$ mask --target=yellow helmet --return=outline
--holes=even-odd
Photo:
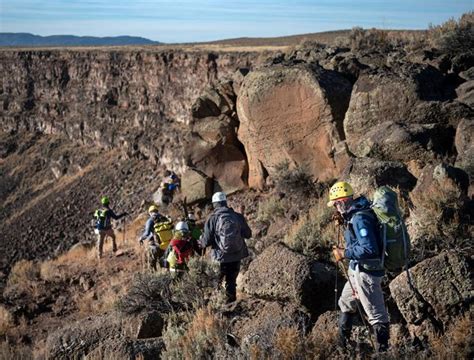
[[[338,182],[336,183],[330,188],[329,193],[329,199],[328,206],[333,206],[335,201],[344,198],[350,197],[354,195],[353,189],[349,183],[345,182],[341,181],[343,182]]]
[[[151,205],[148,210],[149,213],[158,212],[159,212],[159,210],[157,206],[155,205]]]

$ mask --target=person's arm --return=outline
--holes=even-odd
[[[153,221],[152,219],[148,219],[145,226],[145,229],[142,235],[139,240],[139,241],[150,240],[153,236]]]
[[[213,226],[214,220],[214,216],[210,215],[212,216],[207,220],[205,224],[203,233],[201,237],[198,242],[201,247],[205,248],[209,246],[213,243],[214,239],[214,224]]]
[[[377,240],[376,228],[373,220],[369,215],[361,214],[355,214],[352,222],[354,234],[358,240],[344,251],[344,256],[349,259],[354,260],[375,259],[381,256]]]
[[[241,221],[241,236],[246,239],[248,239],[252,237],[252,233],[251,229],[242,214],[238,213],[239,217]]]
[[[108,214],[110,217],[111,218],[115,220],[118,220],[124,217],[125,216],[129,215],[127,214],[129,213],[125,212],[119,215],[115,214],[115,213],[112,209],[108,209]]]

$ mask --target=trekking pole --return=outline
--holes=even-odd
[[[122,241],[124,245],[127,244],[126,231],[126,218],[124,218],[123,229],[122,233],[123,235],[123,241]]]
[[[366,328],[368,332],[369,340],[372,347],[375,351],[375,346],[372,337],[368,322],[367,321],[364,316],[364,313],[360,303],[357,297],[356,298],[356,304],[358,311],[363,323]],[[345,277],[346,277],[351,288],[352,292],[354,296],[358,295],[358,294],[349,276],[348,271],[342,261],[338,261],[336,262],[341,264],[341,268]],[[340,230],[338,227],[338,247],[339,249],[340,241]]]

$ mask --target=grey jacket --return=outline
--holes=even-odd
[[[219,237],[216,233],[216,226],[219,216],[220,215],[226,212],[232,212],[236,214],[238,219],[241,230],[241,235],[243,239],[248,239],[252,236],[252,232],[245,219],[242,214],[233,211],[233,209],[223,206],[216,209],[206,222],[204,229],[203,235],[199,241],[200,246],[204,248],[210,246],[213,250],[213,258],[220,263],[226,263],[239,261],[249,255],[245,240],[243,240],[244,245],[241,251],[237,253],[227,254],[224,253],[220,250],[221,246],[217,243],[220,241]]]

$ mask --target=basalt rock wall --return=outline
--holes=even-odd
[[[226,53],[192,52],[147,49],[138,51],[86,50],[41,50],[23,51],[7,50],[0,52],[0,130],[6,131],[17,130],[39,131],[50,134],[63,134],[84,144],[93,144],[107,149],[119,147],[129,155],[143,157],[157,163],[172,162],[164,165],[179,167],[182,163],[173,163],[174,152],[168,144],[180,143],[179,132],[191,119],[191,106],[207,86],[243,67],[250,68],[267,57],[262,53]]]

